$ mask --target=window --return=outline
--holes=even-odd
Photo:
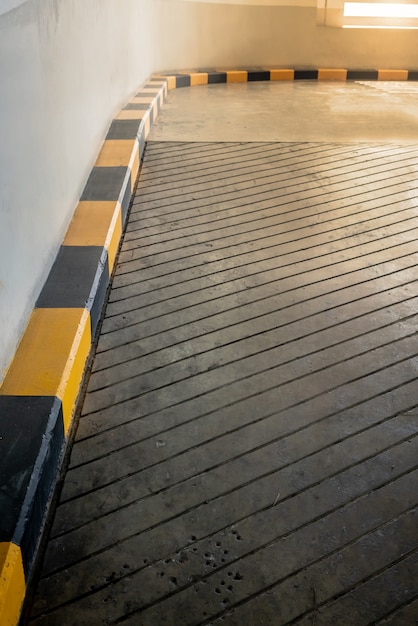
[[[359,1],[329,0],[318,0],[317,10],[318,12],[318,23],[323,25],[347,28],[380,28],[403,29],[411,29],[418,28],[418,4],[416,4],[416,0],[412,1],[405,0],[399,1],[383,2],[379,0],[374,0],[366,2]]]

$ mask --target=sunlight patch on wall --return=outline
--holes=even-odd
[[[317,23],[322,25],[329,26],[348,28],[413,29],[418,28],[418,4],[411,2],[377,2],[362,2],[338,0],[317,0]]]
[[[357,2],[345,2],[343,15],[351,17],[366,17],[389,18],[418,18],[418,5],[410,4],[383,3]]]

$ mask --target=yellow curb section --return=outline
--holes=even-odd
[[[164,79],[165,82],[168,90],[171,90],[176,88],[176,77],[174,76],[156,76],[157,79],[160,78]]]
[[[292,69],[274,69],[270,70],[270,80],[274,81],[281,80],[294,80],[294,70]]]
[[[159,92],[160,87],[156,86],[148,86],[141,89],[141,94],[151,94],[155,96],[157,96]]]
[[[34,396],[55,396],[62,400],[64,427],[64,435],[67,435],[71,425],[75,405],[79,392],[86,361],[91,347],[91,329],[89,312],[79,308],[40,308],[34,310],[0,391],[1,395]]]
[[[133,191],[139,167],[139,144],[137,140],[106,140],[103,144],[102,148],[96,161],[95,166],[100,167],[125,166],[129,166],[131,170],[131,191]]]
[[[248,72],[246,71],[228,71],[226,72],[227,78],[227,83],[247,82],[248,78]]]
[[[119,202],[111,201],[81,201],[78,205],[63,241],[63,246],[104,246],[115,211],[121,212],[121,207]]]
[[[133,151],[135,147],[136,140],[105,140],[101,150],[96,161],[95,166],[101,167],[124,166],[128,166],[130,162]]]
[[[154,101],[155,97],[151,96],[146,96],[142,97],[138,96],[134,96],[129,102],[131,104],[143,104],[152,105]]]
[[[167,95],[168,90],[167,81],[164,77],[160,80],[154,77],[149,81],[148,82],[144,87],[145,89],[150,88],[154,88],[160,90],[160,91],[163,96],[163,97]],[[157,95],[159,94],[154,94]]]
[[[104,201],[81,201],[78,205],[64,239],[63,246],[95,246],[106,247],[108,253],[109,275],[111,275],[122,232],[122,212],[120,203],[112,201],[108,202]]]
[[[408,80],[408,70],[396,70],[378,69],[378,80],[387,81],[404,81]]]
[[[119,120],[139,120],[143,119],[146,115],[150,115],[149,114],[148,110],[124,109],[118,113],[114,119]]]
[[[331,69],[319,68],[318,71],[318,80],[333,80],[346,81],[347,77],[347,69]]]
[[[131,191],[133,191],[139,168],[139,144],[137,139],[107,139],[104,143],[95,164],[98,167],[116,167],[124,165],[131,168]]]
[[[159,110],[158,104],[159,99],[158,96],[153,97],[149,96],[142,97],[140,96],[136,96],[129,101],[129,104],[145,104],[152,108],[154,122],[158,116]],[[164,101],[164,97],[160,98],[160,106],[162,106]],[[160,95],[163,96],[163,94]]]
[[[191,86],[200,85],[207,85],[208,83],[208,73],[201,72],[203,73],[190,73],[190,84]]]
[[[26,587],[21,551],[19,547],[12,543],[0,543],[0,622],[1,626],[14,626],[18,623],[22,605],[25,597]]]

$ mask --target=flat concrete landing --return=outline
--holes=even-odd
[[[417,352],[418,146],[292,142],[273,143],[149,143],[103,326],[75,442],[29,623],[35,626],[83,626],[118,624],[141,626],[233,626],[415,624],[418,616],[417,492],[418,434]]]
[[[150,138],[157,141],[311,141],[328,142],[332,141],[355,142],[418,142],[418,109],[416,105],[418,93],[418,83],[411,82],[359,81],[338,82],[316,81],[280,81],[199,86],[189,89],[177,89],[171,93],[161,116],[152,130]]]

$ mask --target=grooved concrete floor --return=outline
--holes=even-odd
[[[318,625],[414,624],[418,618],[417,495],[418,424],[417,361],[418,144],[332,141],[197,141],[199,130],[191,118],[185,140],[149,142],[102,329],[75,442],[29,623],[37,626],[115,624],[147,626],[208,625],[248,626],[289,624]],[[167,128],[178,98],[196,98],[192,89],[171,96],[171,109],[154,130]]]

